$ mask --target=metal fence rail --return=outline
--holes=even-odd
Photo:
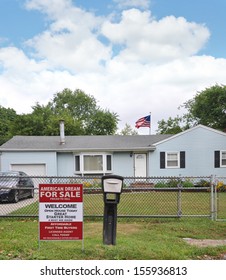
[[[118,217],[148,218],[155,217],[206,217],[215,219],[217,210],[221,211],[223,216],[225,211],[219,202],[220,200],[215,198],[216,186],[216,178],[211,177],[154,177],[144,178],[124,177],[123,190],[118,208]],[[38,188],[39,184],[55,184],[68,183],[66,184],[76,183],[83,184],[84,192],[84,217],[103,217],[103,212],[104,206],[101,185],[101,177],[34,177],[30,177],[34,183],[34,197],[20,200],[16,203],[0,202],[0,217],[38,217]],[[10,187],[5,186],[1,188],[0,192],[4,189],[10,190]],[[224,210],[218,210],[222,208]]]

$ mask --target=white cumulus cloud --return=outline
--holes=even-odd
[[[174,117],[178,114],[177,107],[194,96],[197,92],[217,83],[224,84],[226,75],[226,59],[200,55],[200,51],[204,48],[210,37],[210,32],[205,25],[189,21],[182,17],[168,16],[157,20],[148,8],[149,1],[115,1],[123,9],[120,13],[120,17],[115,17],[111,14],[101,17],[84,9],[77,7],[75,1],[67,0],[30,0],[25,3],[28,10],[36,10],[46,15],[46,29],[25,42],[26,49],[8,46],[0,49],[0,83],[1,87],[0,102],[2,106],[15,108],[18,113],[27,113],[36,102],[45,104],[52,98],[55,93],[61,91],[66,87],[74,90],[78,88],[95,97],[101,107],[109,109],[114,112],[118,113],[121,120],[119,124],[121,129],[128,122],[132,127],[137,119],[152,111],[153,131],[157,128],[157,121],[170,116]],[[124,7],[133,7],[126,10]]]
[[[123,11],[121,21],[116,23],[114,22],[107,21],[103,24],[102,29],[103,34],[114,44],[122,45],[121,58],[126,61],[135,60],[145,63],[161,62],[165,63],[170,60],[188,56],[196,54],[205,44],[209,38],[210,34],[208,29],[204,26],[199,24],[187,22],[183,17],[177,18],[173,16],[166,17],[158,21],[152,18],[150,11],[142,11],[135,9]]]
[[[113,2],[115,2],[120,9],[131,7],[136,7],[146,9],[148,9],[150,4],[150,0],[113,0]]]

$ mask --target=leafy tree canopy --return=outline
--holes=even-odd
[[[226,86],[222,85],[216,85],[197,93],[194,98],[185,102],[183,106],[188,110],[188,114],[185,116],[190,125],[202,124],[216,129],[223,130],[226,128]]]
[[[32,108],[32,113],[28,114],[17,115],[15,111],[9,108],[5,113],[4,108],[0,108],[0,113],[8,114],[6,118],[8,122],[8,139],[14,135],[59,135],[59,120],[63,119],[65,122],[65,135],[108,135],[113,134],[117,131],[118,118],[117,114],[108,110],[104,110],[99,107],[94,97],[86,94],[80,90],[71,91],[70,89],[65,89],[61,92],[58,92],[47,105],[41,105],[37,102]],[[4,130],[6,130],[6,126],[2,122],[0,129],[0,133],[4,134]]]
[[[11,138],[10,130],[10,126],[12,122],[16,119],[17,116],[16,111],[10,108],[5,108],[1,106],[0,107],[0,145],[2,144]]]
[[[170,118],[166,121],[164,120],[158,121],[158,125],[157,134],[176,134],[182,132],[183,130],[181,123],[182,123],[182,118],[178,116],[174,118],[168,117]]]
[[[121,130],[119,134],[122,135],[136,135],[139,133],[134,129],[130,126],[130,125],[126,123],[124,128]]]
[[[201,124],[208,126],[212,128],[222,130],[222,131],[226,129],[226,85],[215,85],[202,91],[197,93],[193,98],[184,103],[181,107],[185,108],[187,112],[180,117],[170,118],[166,121],[162,120],[158,122],[158,128],[157,132],[162,134],[171,133],[175,134],[185,130],[196,125]]]

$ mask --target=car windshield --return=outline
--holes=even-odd
[[[18,177],[18,173],[14,172],[0,172],[0,180],[3,181],[16,181]]]

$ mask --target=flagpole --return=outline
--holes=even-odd
[[[151,135],[151,111],[150,113],[150,124],[149,131],[149,135]]]

